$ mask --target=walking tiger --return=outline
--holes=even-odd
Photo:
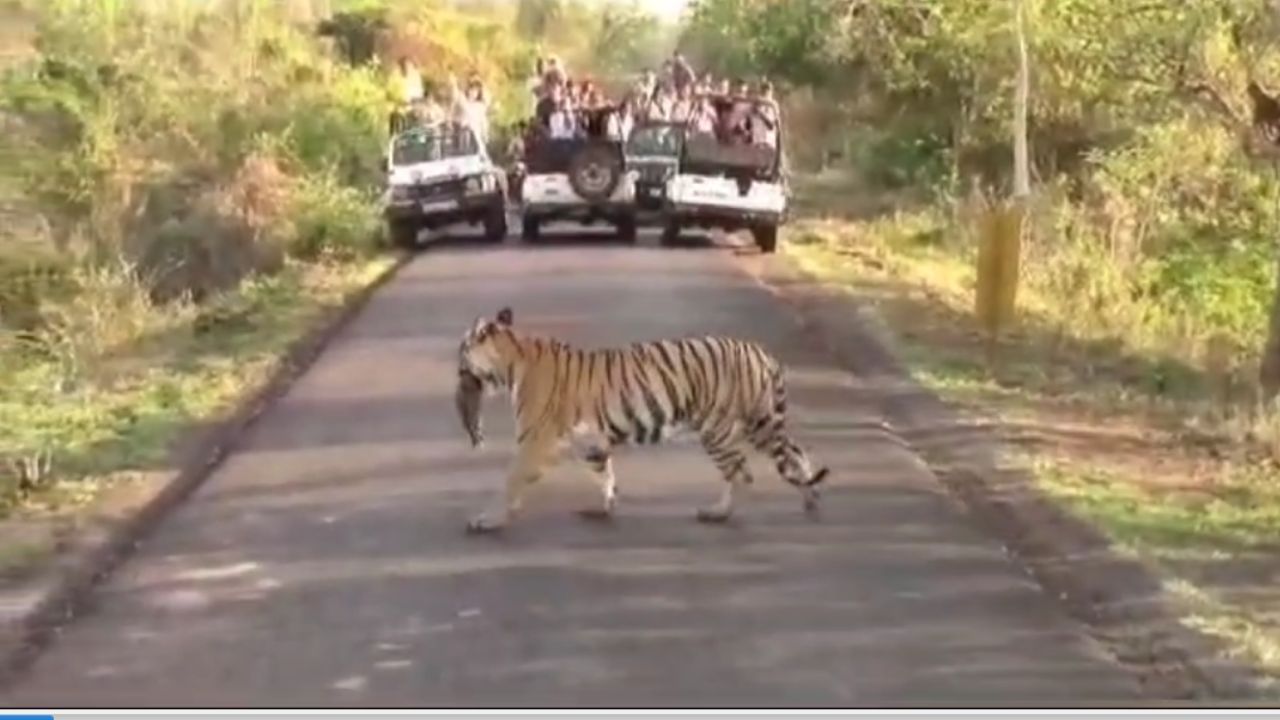
[[[485,390],[508,390],[514,405],[517,449],[500,508],[476,515],[467,526],[472,533],[501,530],[519,512],[526,489],[552,467],[565,444],[574,444],[601,490],[600,504],[582,513],[591,518],[611,518],[616,502],[616,483],[611,460],[612,448],[625,444],[655,444],[682,430],[695,433],[727,483],[717,503],[697,510],[696,518],[704,523],[725,522],[733,513],[737,493],[751,481],[745,451],[751,448],[770,455],[781,477],[800,491],[805,512],[815,512],[827,467],[815,467],[806,452],[790,438],[785,427],[787,401],[782,364],[756,343],[724,336],[657,340],[613,348],[579,349],[554,338],[525,335],[515,329],[512,309],[504,306],[493,320],[480,317],[465,334],[459,348],[457,407],[473,445],[481,445],[480,399]]]

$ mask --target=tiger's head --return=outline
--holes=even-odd
[[[513,369],[508,353],[514,347],[515,339],[511,332],[512,313],[509,307],[499,311],[495,322],[480,317],[464,336],[459,349],[458,382],[455,394],[455,404],[464,429],[469,437],[473,447],[481,447],[484,442],[483,422],[481,416],[481,405],[486,389],[491,390],[511,386]]]
[[[480,385],[488,389],[508,387],[511,382],[511,369],[510,354],[517,340],[512,333],[513,315],[511,308],[505,307],[498,311],[494,319],[478,318],[473,325],[464,335],[460,344],[458,370],[461,381]]]

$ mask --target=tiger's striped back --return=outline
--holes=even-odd
[[[723,424],[761,418],[769,414],[781,379],[779,364],[756,344],[737,339],[712,336],[636,343],[624,348],[581,350],[560,344],[553,353],[553,378],[562,379],[547,400],[563,402],[558,423],[567,429],[590,424],[613,444],[654,444],[682,428],[700,433]],[[522,431],[534,429],[525,422],[540,423],[546,420],[533,406],[524,406],[528,414],[517,413]]]

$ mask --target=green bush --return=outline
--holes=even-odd
[[[940,186],[947,178],[950,172],[950,152],[946,140],[930,132],[909,129],[904,131],[887,132],[874,135],[861,151],[861,155],[855,159],[863,169],[868,181],[887,189],[898,189],[908,187],[934,188]]]
[[[375,248],[380,226],[377,204],[366,193],[341,184],[330,173],[305,177],[296,185],[291,203],[289,252],[296,257],[306,260],[329,259],[349,260],[371,252]]]

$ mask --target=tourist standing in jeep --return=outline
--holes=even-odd
[[[643,73],[632,91],[632,100],[639,106],[643,104],[647,104],[653,97],[657,89],[657,77],[653,70],[647,68]]]
[[[776,251],[778,228],[786,220],[788,196],[781,146],[781,118],[770,84],[762,84],[754,93],[745,81],[738,80],[729,88],[736,92],[708,94],[696,105],[687,123],[677,173],[666,183],[663,244],[674,242],[685,227],[718,228],[728,231],[748,229],[762,252],[770,253]]]
[[[675,90],[678,92],[685,89],[691,89],[696,79],[696,74],[681,53],[675,52],[671,59],[671,77]]]
[[[534,124],[537,130],[529,135],[524,151],[524,174],[520,191],[522,235],[526,242],[538,242],[544,223],[566,221],[590,225],[602,222],[614,225],[623,240],[634,242],[636,238],[635,180],[627,174],[623,147],[631,120],[629,110],[609,103],[590,78],[551,83],[549,96],[540,101]],[[569,87],[575,90],[578,102],[570,102]]]
[[[489,136],[489,122],[488,117],[489,103],[485,89],[479,77],[474,75],[469,78],[465,88],[455,107],[456,120],[467,125],[472,129],[481,145],[488,146]]]

